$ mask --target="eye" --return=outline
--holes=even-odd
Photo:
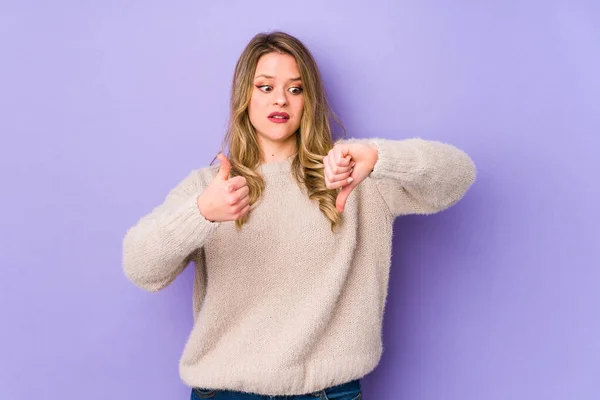
[[[272,89],[272,87],[268,85],[257,85],[256,87],[260,90],[266,93],[270,92]]]
[[[303,92],[303,88],[299,87],[291,87],[289,90],[292,94],[297,95],[302,93]]]

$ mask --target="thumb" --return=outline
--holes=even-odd
[[[343,212],[345,207],[345,204],[349,195],[353,189],[354,189],[355,185],[351,184],[350,185],[344,186],[340,191],[337,196],[336,201],[336,208],[338,212]]]
[[[220,162],[220,166],[219,171],[217,176],[224,180],[228,180],[231,168],[231,164],[227,158],[223,153],[219,153],[218,156],[217,156]]]

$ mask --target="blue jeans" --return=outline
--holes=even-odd
[[[301,395],[279,396],[261,395],[235,391],[225,390],[216,390],[205,388],[192,388],[190,400],[197,400],[207,399],[216,400],[362,400],[362,393],[360,380],[355,380],[331,387],[311,393]]]

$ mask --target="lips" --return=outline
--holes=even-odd
[[[273,113],[269,114],[268,118],[287,119],[289,119],[289,115],[287,113],[283,112],[271,112]]]
[[[285,123],[289,120],[289,116],[287,113],[283,112],[272,112],[268,117],[268,118],[271,122],[278,123]]]

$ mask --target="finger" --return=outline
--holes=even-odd
[[[334,175],[331,168],[331,158],[330,156],[326,156],[323,161],[324,165],[324,177],[327,179],[325,180],[331,182],[332,179]]]
[[[251,205],[246,205],[239,213],[239,217],[236,219],[238,219],[244,216],[248,213],[250,206]]]
[[[336,146],[334,146],[334,149],[336,153],[336,156],[340,158],[340,159],[346,157],[348,154],[349,156],[349,146],[346,144],[339,144]]]
[[[347,166],[331,165],[330,166],[330,172],[331,170],[330,179],[333,181],[340,179],[345,179],[349,176],[347,175],[352,172],[354,166],[351,164]]]
[[[245,196],[236,203],[235,206],[236,207],[235,212],[236,212],[240,211],[250,203],[250,198],[249,196]]]
[[[335,174],[333,171],[332,167],[336,166],[335,165],[332,160],[332,156],[331,155],[326,157],[326,166],[325,171],[330,182]]]
[[[342,186],[348,184],[347,179],[351,177],[353,177],[352,176],[354,172],[354,168],[355,167],[352,166],[348,167],[343,167],[342,169],[346,171],[346,172],[335,174],[336,175],[329,174],[329,180],[332,184],[339,181],[343,181]],[[351,179],[350,182],[352,181]]]
[[[353,181],[353,179],[349,179],[352,177],[353,170],[343,174],[339,174],[334,176],[333,177],[328,179],[331,184],[335,184],[340,183],[341,186],[345,186]],[[339,185],[336,187],[340,187]]]
[[[240,203],[241,200],[249,195],[249,187],[245,186],[232,193],[227,195],[225,199],[228,205],[235,206],[237,207]],[[240,209],[238,208],[234,208],[233,211],[236,212]]]
[[[332,157],[328,157],[329,168],[329,179],[333,182],[342,179],[346,179],[353,170],[353,165],[351,164],[348,166],[341,166],[334,164]]]
[[[244,197],[248,196],[249,192],[249,187],[246,185],[235,191],[235,195],[240,199],[244,198]]]
[[[228,179],[230,173],[231,165],[229,161],[225,155],[221,153],[219,153],[217,157],[220,161],[220,166],[219,170],[218,175],[221,179],[226,180]]]
[[[227,181],[227,185],[228,191],[233,192],[234,192],[243,187],[247,185],[247,182],[245,178],[241,176],[235,176]]]
[[[342,145],[334,147],[333,152],[334,150],[334,160],[336,165],[343,167],[349,166],[352,159],[352,158],[349,154],[349,147],[345,145]]]
[[[329,174],[330,180],[333,175],[337,174],[337,165],[335,162],[335,153],[334,155],[333,152],[327,158],[327,164],[329,168]]]
[[[332,189],[333,187],[333,183],[328,177],[328,175],[331,175],[329,171],[326,171],[325,176],[325,182],[326,186],[328,189]]]
[[[339,192],[337,197],[336,200],[336,208],[338,212],[343,212],[344,210],[347,199],[352,190],[354,189],[355,185],[351,184],[351,185],[346,186]]]
[[[339,188],[344,187],[352,183],[354,179],[351,177],[344,179],[333,182],[330,181],[328,188],[331,189],[335,189]]]
[[[327,176],[328,171],[327,173],[326,171],[326,173],[324,173],[324,177],[325,183],[327,188],[329,188],[330,182]]]

